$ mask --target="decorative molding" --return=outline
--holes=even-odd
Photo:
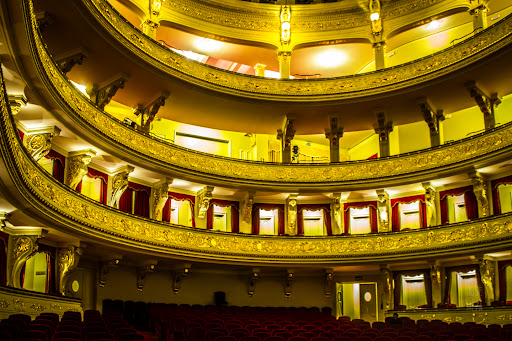
[[[390,204],[389,195],[385,190],[381,189],[375,191],[378,198],[377,202],[378,216],[378,232],[390,232],[390,223],[389,219],[391,210]]]
[[[76,65],[81,65],[88,54],[86,50],[82,48],[78,48],[56,57],[56,62],[61,71],[65,74],[69,72]]]
[[[290,194],[287,199],[286,201],[287,219],[286,218],[287,223],[285,233],[291,236],[293,236],[297,234],[298,223],[297,220],[297,194]]]
[[[437,219],[436,196],[436,189],[431,182],[426,182],[421,184],[425,191],[426,216],[427,227],[437,225]]]
[[[285,281],[284,293],[286,298],[292,297],[291,296],[292,292],[292,288],[294,276],[294,274],[292,270],[288,270]]]
[[[149,133],[151,129],[151,124],[156,116],[160,108],[165,105],[165,100],[170,96],[170,92],[162,91],[158,97],[145,107],[141,104],[139,104],[138,108],[135,112],[136,116],[142,115],[141,119],[141,123],[140,130],[146,133]]]
[[[109,104],[111,100],[118,90],[124,88],[125,82],[128,80],[129,76],[125,73],[118,75],[109,80],[105,81],[101,85],[94,84],[92,89],[90,89],[87,91],[90,97],[90,99],[99,109],[103,110],[106,105]]]
[[[472,181],[473,187],[473,191],[476,197],[478,205],[478,217],[486,217],[490,215],[489,195],[488,191],[487,182],[484,177],[478,171],[473,171],[468,174]]]

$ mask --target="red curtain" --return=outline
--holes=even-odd
[[[400,204],[409,204],[416,201],[419,201],[419,219],[420,227],[426,227],[426,216],[425,195],[423,194],[421,195],[411,196],[407,197],[391,199],[392,215],[391,221],[392,223],[392,231],[401,231],[400,207],[399,203]]]
[[[412,270],[393,272],[394,288],[394,304],[395,310],[401,304],[402,284],[402,276],[414,276],[423,275],[426,298],[427,304],[430,309],[433,305],[432,296],[432,285],[430,277],[430,269],[419,269],[417,270]]]
[[[62,183],[64,183],[64,176],[65,162],[66,158],[62,155],[54,150],[50,150],[48,154],[45,157],[52,160],[53,162],[53,171],[52,176],[57,180]]]
[[[135,191],[134,208],[134,214],[138,216],[149,218],[149,193],[145,191]]]
[[[39,244],[38,252],[42,252],[46,254],[47,264],[47,274],[46,293],[53,294],[57,293],[56,282],[55,266],[56,258],[56,248],[48,245],[43,244]]]
[[[505,302],[507,301],[506,293],[507,289],[507,285],[506,270],[507,267],[512,266],[512,260],[506,260],[502,261],[498,261],[499,284],[500,300],[500,301]]]
[[[502,213],[501,210],[501,205],[499,195],[498,187],[501,185],[512,184],[512,176],[509,176],[502,178],[491,181],[491,185],[493,202],[493,211],[494,215],[498,215]]]
[[[20,137],[21,141],[23,141],[24,137],[24,135],[23,130],[22,132],[19,128],[18,130],[18,133]]]
[[[89,178],[96,179],[101,179],[100,195],[100,199],[99,202],[105,204],[107,203],[107,193],[108,179],[108,175],[92,168],[88,167],[88,171],[87,175]],[[82,184],[81,180],[76,189],[76,190],[81,193]]]
[[[323,210],[323,217],[327,235],[332,235],[332,230],[330,210],[330,204],[297,204],[297,235],[304,235],[303,214],[303,210],[313,211]]]
[[[166,202],[162,211],[162,221],[166,222],[170,222],[171,204],[171,200],[182,201],[188,201],[190,205],[192,225],[192,227],[195,227],[194,208],[195,200],[195,196],[173,192],[168,192],[168,198]]]
[[[275,204],[257,203],[253,205],[252,217],[253,215],[252,224],[252,234],[259,234],[259,229],[260,217],[259,213],[260,209],[267,211],[278,210],[278,235],[284,235],[285,231],[284,224],[284,204]]]
[[[212,229],[213,227],[214,205],[221,207],[231,207],[231,232],[235,233],[239,233],[239,203],[235,201],[231,201],[215,199],[211,199],[207,213],[207,229]]]
[[[465,187],[457,188],[444,191],[440,191],[440,196],[441,218],[441,224],[448,224],[449,222],[448,209],[448,205],[447,196],[456,196],[465,195],[464,200],[465,200],[466,212],[468,215],[468,202],[466,202],[466,193],[469,192],[473,193],[473,186],[467,186]],[[473,197],[476,202],[476,198],[475,199],[474,195],[469,199],[470,201]],[[467,219],[475,219],[469,217],[469,214]]]
[[[485,289],[483,284],[481,280],[480,273],[479,264],[472,264],[470,265],[466,265],[450,267],[445,268],[445,273],[446,283],[445,288],[444,303],[451,303],[450,291],[451,287],[451,279],[452,273],[457,272],[466,273],[470,271],[475,270],[478,288],[481,302],[485,305]]]
[[[119,209],[124,212],[128,213],[132,213],[133,203],[133,189],[129,188],[127,188],[123,193],[120,198],[119,201]]]
[[[367,201],[369,202],[364,202],[344,203],[344,234],[349,234],[350,228],[350,220],[349,209],[353,208],[358,209],[369,207],[369,216],[371,231],[376,232],[378,231],[377,214],[377,201]]]

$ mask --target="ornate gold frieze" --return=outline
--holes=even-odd
[[[461,43],[422,59],[379,72],[366,73],[344,77],[315,80],[281,80],[237,74],[192,61],[156,43],[136,29],[123,18],[104,0],[82,0],[84,4],[98,23],[116,39],[122,42],[125,47],[145,61],[171,75],[210,89],[242,96],[275,100],[300,101],[315,101],[336,100],[367,96],[404,88],[436,78],[471,64],[510,43],[512,32],[512,21],[510,17],[500,21],[490,28]],[[333,17],[332,26],[326,23],[322,26],[332,30],[341,25],[351,25],[342,18]],[[279,32],[279,7],[276,5],[275,18],[270,25],[275,32]],[[307,30],[318,31],[318,21],[314,24],[306,22],[296,31]],[[202,10],[189,10],[189,14],[204,15],[213,19],[216,15]],[[251,29],[251,24],[229,17],[224,21],[238,20],[241,26]],[[368,21],[368,19],[353,19],[349,16],[347,20],[354,20],[358,23]],[[169,1],[170,6],[180,6],[179,2]],[[294,20],[291,26],[295,33],[294,25],[300,25]],[[258,28],[266,27],[265,23],[258,23]]]

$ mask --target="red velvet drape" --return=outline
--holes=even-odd
[[[168,192],[168,196],[169,196],[164,207],[162,211],[162,220],[165,222],[170,222],[171,202],[171,198],[172,200],[181,201],[187,201],[189,202],[191,211],[192,227],[195,227],[194,208],[195,201],[195,197],[196,196],[179,193],[173,192]]]
[[[416,201],[419,201],[419,219],[420,227],[426,227],[426,216],[425,195],[423,194],[421,195],[411,196],[407,197],[391,199],[392,215],[391,221],[392,223],[392,231],[401,231],[400,207],[399,203],[400,204],[409,204]]]
[[[451,279],[452,273],[457,272],[466,273],[470,271],[475,270],[478,288],[481,302],[485,305],[485,289],[483,284],[481,280],[480,273],[479,264],[472,264],[470,265],[466,265],[450,267],[445,268],[445,272],[446,282],[445,288],[444,303],[451,303],[450,291],[451,283]]]
[[[39,244],[38,252],[43,252],[46,254],[47,264],[47,274],[46,293],[53,294],[57,293],[55,268],[56,264],[56,249],[55,247],[43,244]]]
[[[45,157],[52,160],[53,162],[53,169],[52,176],[57,180],[62,183],[64,183],[64,176],[65,162],[66,158],[62,155],[54,150],[50,150],[48,154]]]
[[[377,201],[369,201],[365,202],[344,203],[344,233],[349,235],[350,227],[350,220],[349,209],[353,208],[358,209],[369,207],[369,216],[371,231],[376,232],[378,231],[377,214]]]
[[[260,218],[259,213],[260,209],[267,211],[278,210],[278,235],[284,235],[285,231],[284,222],[284,204],[275,204],[257,203],[253,205],[252,217],[253,215],[252,226],[252,234],[259,234],[259,226]]]
[[[498,186],[503,185],[512,184],[512,176],[509,176],[497,179],[491,181],[491,186],[493,202],[493,211],[494,215],[498,215],[502,213],[501,210],[501,205],[499,195]]]
[[[18,129],[18,133],[22,142],[23,142],[24,136],[23,130],[22,132],[20,129]]]
[[[129,188],[127,188],[123,193],[120,198],[119,201],[119,209],[124,212],[128,213],[132,213],[133,203],[133,189]]]
[[[473,186],[468,186],[464,187],[458,188],[442,191],[440,192],[440,196],[441,218],[441,224],[448,224],[449,222],[448,209],[448,205],[447,196],[456,196],[465,195],[464,200],[465,200],[466,212],[468,215],[468,202],[466,202],[466,196],[465,194],[469,192],[473,193],[473,189]],[[468,199],[471,201],[474,197],[475,202],[476,200],[474,193],[472,197],[468,195]],[[469,217],[469,214],[467,219],[475,219]],[[470,202],[469,205],[473,205]],[[478,215],[478,210],[477,213]]]
[[[507,289],[507,285],[506,270],[507,267],[512,266],[512,260],[506,260],[502,261],[498,261],[499,286],[500,297],[500,301],[505,302],[507,301],[506,293]]]
[[[134,215],[149,218],[149,193],[145,191],[135,191],[134,210]]]
[[[419,269],[417,270],[397,271],[393,271],[394,289],[394,307],[396,310],[401,303],[402,299],[401,295],[402,293],[402,276],[414,276],[423,275],[426,297],[428,307],[433,307],[432,294],[432,285],[430,277],[430,269]]]
[[[315,211],[322,210],[323,212],[324,223],[327,236],[328,235],[332,235],[332,230],[330,210],[330,204],[297,204],[297,235],[304,235],[303,212],[305,210],[311,211]]]
[[[469,191],[464,193],[465,209],[468,220],[473,220],[478,218],[478,205],[476,197],[473,191]]]
[[[221,207],[231,207],[231,232],[235,233],[239,233],[239,202],[215,199],[211,199],[207,213],[207,229],[212,229],[213,225],[214,205]]]

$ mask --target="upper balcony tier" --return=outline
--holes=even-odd
[[[295,114],[295,134],[320,134],[328,125],[328,114],[340,113],[340,124],[346,132],[373,129],[376,109],[385,109],[396,126],[424,120],[422,112],[418,109],[417,98],[426,97],[438,108],[448,114],[475,105],[464,85],[468,81],[475,81],[488,91],[502,97],[512,93],[512,86],[506,81],[512,74],[508,61],[510,57],[511,20],[508,16],[512,7],[498,1],[492,3],[488,29],[474,31],[471,15],[466,12],[471,5],[466,1],[435,1],[424,8],[414,2],[385,2],[382,6],[383,31],[377,36],[372,33],[368,12],[350,2],[291,7],[291,40],[284,51],[279,36],[279,6],[238,2],[164,2],[160,10],[156,41],[135,27],[150,14],[135,3],[113,3],[130,21],[121,16],[108,2],[101,0],[86,0],[62,3],[47,1],[36,2],[37,11],[44,11],[55,19],[43,30],[43,38],[53,56],[58,59],[77,48],[87,50],[87,59],[68,73],[69,78],[90,88],[122,73],[130,76],[123,89],[114,95],[114,100],[131,108],[147,103],[163,90],[170,93],[165,106],[159,110],[158,117],[199,126],[240,132],[274,134],[282,125],[285,114]],[[301,74],[319,74],[312,69],[314,63],[307,53],[327,47],[352,49],[350,63],[334,68],[342,73],[322,72],[320,76],[328,78],[300,79]],[[233,64],[226,70],[211,65],[223,66],[222,60],[238,58],[232,62],[253,67],[258,62],[276,71],[280,52],[291,53],[291,74],[297,74],[296,79],[277,79],[234,72]],[[216,54],[210,62],[203,63],[186,57],[191,43],[185,44],[186,37],[221,37],[234,51],[229,55]],[[374,72],[374,44],[385,40],[388,47],[386,68]],[[423,24],[433,18],[444,19],[449,27],[434,34],[424,32]],[[306,66],[310,69],[293,69]],[[427,41],[429,46],[419,46]]]

